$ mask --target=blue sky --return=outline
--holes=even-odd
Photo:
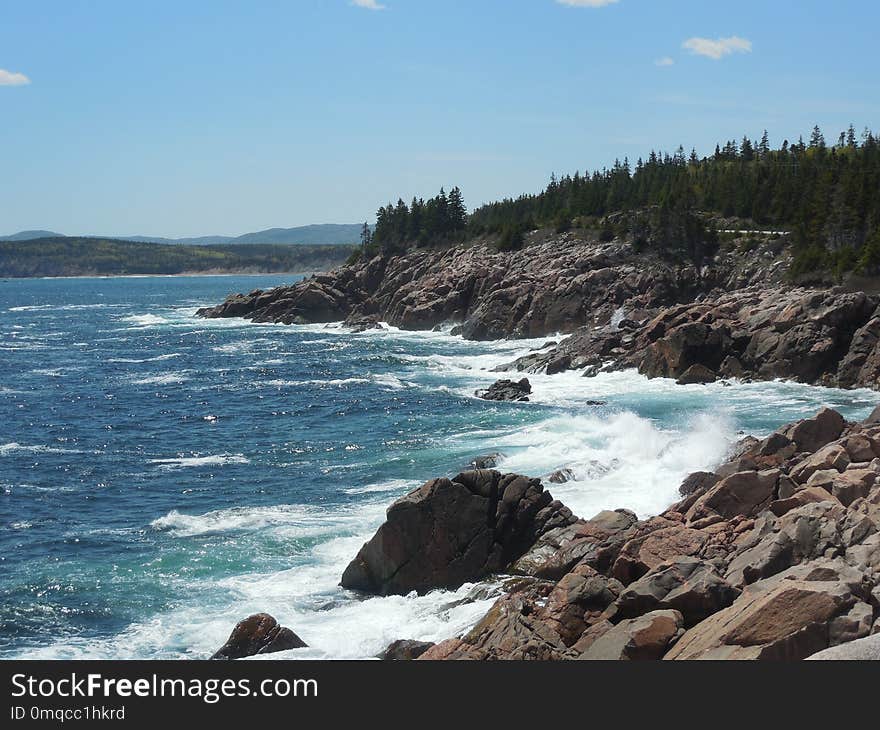
[[[772,143],[805,134],[818,122],[831,140],[850,123],[877,129],[880,107],[876,29],[880,26],[880,4],[872,0],[799,0],[716,2],[685,0],[359,0],[115,2],[95,0],[0,2],[0,233],[38,227],[69,233],[166,235],[237,234],[266,227],[371,220],[379,204],[459,184],[470,207],[500,197],[539,190],[551,174],[609,165],[616,158],[645,156],[652,147],[672,150],[680,144],[708,154],[716,142],[769,131]]]

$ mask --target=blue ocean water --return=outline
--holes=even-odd
[[[864,417],[877,402],[877,394],[780,383],[680,386],[626,372],[584,378],[578,373],[532,377],[534,401],[523,404],[487,403],[472,394],[500,376],[488,370],[542,345],[544,340],[471,343],[444,333],[411,333],[389,328],[354,335],[338,325],[286,326],[194,318],[194,311],[229,294],[291,281],[289,276],[11,280],[0,282],[0,658],[204,658],[222,643],[235,621],[254,611],[268,611],[299,633],[312,647],[287,654],[296,657],[368,657],[398,638],[438,640],[464,630],[493,602],[491,585],[416,596],[363,599],[336,586],[347,562],[381,522],[388,503],[429,478],[459,472],[474,456],[501,451],[500,467],[541,477],[560,467],[572,467],[577,479],[551,491],[585,518],[604,508],[628,507],[643,515],[659,512],[675,499],[679,482],[689,472],[714,466],[743,432],[760,434],[830,404],[850,417]]]

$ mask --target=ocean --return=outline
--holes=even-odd
[[[762,435],[829,404],[851,419],[865,417],[879,400],[872,391],[842,391],[781,382],[681,386],[628,371],[583,378],[578,372],[529,376],[535,390],[530,403],[491,403],[474,398],[474,391],[503,376],[490,370],[556,338],[471,343],[444,332],[405,332],[392,327],[356,334],[335,325],[289,326],[194,318],[195,309],[221,301],[228,293],[289,283],[297,276],[170,277],[7,280],[0,282],[0,658],[206,658],[223,643],[235,622],[256,611],[270,612],[311,646],[272,658],[367,658],[397,639],[442,640],[466,630],[484,614],[500,590],[493,582],[420,596],[365,598],[337,587],[343,568],[378,527],[390,502],[432,477],[456,474],[475,457],[499,452],[499,469],[540,477],[567,466],[576,480],[548,488],[577,514],[587,518],[603,509],[627,507],[643,517],[658,513],[677,499],[677,488],[687,473],[716,466],[742,434]]]

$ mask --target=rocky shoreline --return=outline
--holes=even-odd
[[[346,568],[341,586],[365,595],[420,593],[504,575],[504,594],[470,632],[431,646],[402,637],[382,654],[387,659],[803,659],[828,649],[835,659],[877,653],[870,635],[880,633],[880,409],[862,423],[847,423],[838,412],[826,408],[815,416],[783,427],[763,440],[747,437],[716,471],[691,474],[680,487],[682,499],[659,515],[643,520],[624,508],[581,519],[548,493],[539,479],[484,468],[430,481],[390,506],[386,521]],[[453,332],[474,340],[569,335],[496,370],[554,374],[579,369],[587,376],[606,370],[634,368],[649,377],[672,377],[682,384],[708,383],[720,378],[781,379],[846,388],[880,385],[880,298],[857,290],[795,288],[784,283],[785,252],[774,246],[723,253],[702,267],[642,257],[627,241],[600,243],[565,234],[516,252],[500,253],[481,246],[373,258],[285,287],[229,297],[223,304],[198,311],[204,317],[246,317],[256,322],[313,323],[342,321],[356,332],[384,323],[422,331],[453,323]],[[531,384],[502,379],[478,397],[525,401]]]
[[[499,369],[553,374],[572,369],[591,375],[603,370],[635,368],[649,377],[671,377],[684,384],[710,382],[722,378],[766,380],[780,378],[844,388],[865,387],[876,389],[880,383],[880,297],[843,288],[817,289],[788,286],[784,281],[786,254],[773,246],[719,254],[701,267],[640,254],[631,243],[619,240],[604,244],[564,234],[515,252],[500,253],[482,245],[437,251],[417,250],[400,256],[379,256],[312,277],[291,286],[230,296],[222,304],[198,310],[203,317],[244,317],[260,323],[325,323],[343,321],[356,332],[379,326],[380,320],[404,329],[429,330],[452,324],[452,332],[474,340],[544,337],[562,333],[571,336]]]
[[[864,422],[848,423],[833,409],[783,427],[762,440],[743,438],[729,460],[711,472],[692,473],[681,486],[682,499],[657,516],[642,520],[626,509],[604,511],[590,519],[580,519],[547,492],[539,479],[485,469],[430,481],[391,505],[385,522],[346,568],[340,585],[366,595],[403,595],[502,577],[505,593],[469,632],[434,645],[402,639],[383,652],[384,659],[559,660],[804,659],[828,650],[827,658],[862,658],[878,655],[876,635],[880,634],[880,407]],[[241,638],[241,623],[229,641],[236,646],[255,646],[260,653],[291,647],[267,648],[262,634],[250,642]],[[252,625],[276,627],[252,617]]]

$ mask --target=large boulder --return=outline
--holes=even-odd
[[[676,610],[660,610],[647,613],[636,618],[625,620],[601,634],[577,659],[584,660],[656,660],[662,658],[671,644],[681,635],[683,623],[682,615]]]
[[[252,615],[236,624],[225,644],[211,656],[211,660],[229,660],[307,647],[307,644],[290,629],[279,625],[275,618],[265,612]]]
[[[692,556],[698,554],[707,541],[707,535],[703,531],[688,528],[680,524],[673,524],[633,538],[625,543],[611,569],[611,574],[625,585],[639,578],[668,559],[678,556]]]
[[[632,618],[657,609],[674,609],[682,614],[684,627],[693,626],[712,614],[730,605],[740,595],[740,590],[730,585],[711,564],[697,558],[681,556],[660,564],[638,580],[626,587],[617,600],[615,618]]]
[[[567,646],[573,645],[581,636],[587,627],[597,622],[606,610],[618,597],[624,587],[616,580],[603,575],[585,563],[581,563],[558,582],[549,595],[540,615],[555,631]]]
[[[523,554],[548,530],[567,526],[576,521],[569,510],[553,499],[538,480],[514,474],[502,474],[493,470],[463,472],[453,479],[434,479],[392,504],[387,513],[387,520],[347,567],[340,583],[345,588],[380,595],[397,594],[404,595],[412,591],[424,592],[438,588],[453,588],[504,569]]]
[[[786,434],[797,446],[798,451],[805,452],[814,452],[829,443],[839,438],[845,425],[845,420],[841,414],[831,408],[823,408],[814,417],[802,420],[792,425]]]
[[[608,510],[598,514],[590,520],[578,520],[564,526],[545,531],[528,551],[510,566],[510,572],[547,579],[558,580],[580,563],[584,563],[601,572],[607,571],[615,560],[624,544],[637,530],[637,519],[635,514],[627,510]]]
[[[744,471],[735,473],[723,479],[697,500],[685,515],[689,524],[713,516],[728,519],[737,516],[754,516],[766,509],[775,498],[777,485],[780,475],[779,470],[771,469],[760,471]]]
[[[802,505],[788,511],[780,519],[764,523],[772,525],[771,531],[764,531],[760,527],[740,545],[740,549],[730,561],[725,578],[734,585],[744,585],[780,572],[794,565],[827,555],[842,552],[841,522],[846,514],[840,504],[826,493],[827,499],[818,502],[808,501]]]

